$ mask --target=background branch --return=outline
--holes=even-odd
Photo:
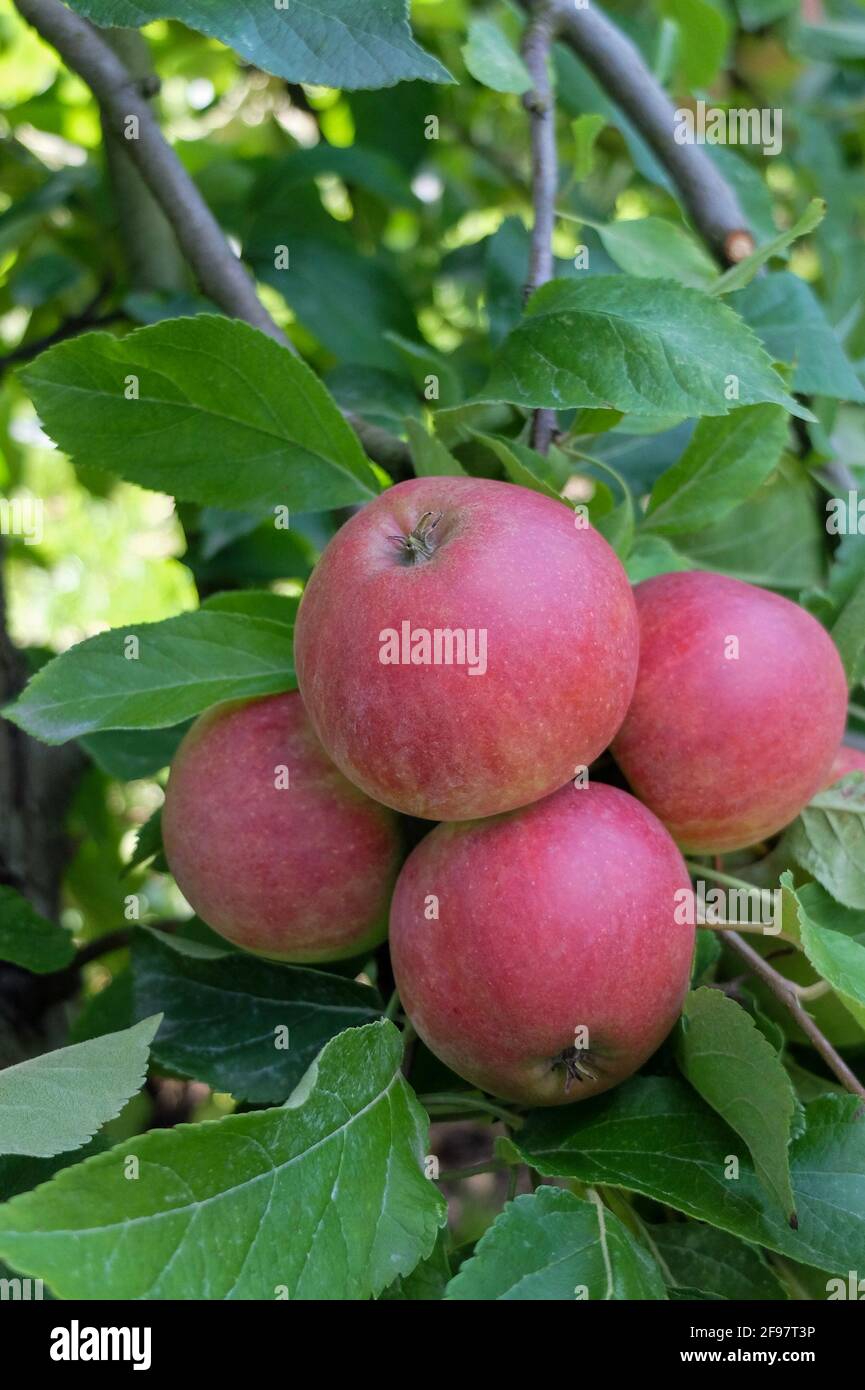
[[[102,115],[102,125],[107,167],[114,197],[131,284],[135,289],[146,291],[180,292],[189,288],[187,265],[170,221],[138,170],[127,149],[130,142],[115,133],[110,122]],[[123,63],[142,96],[158,89],[159,82],[154,70],[148,42],[138,30],[119,28],[102,31],[105,41]]]
[[[558,186],[558,169],[555,122],[555,105],[549,69],[554,32],[553,6],[546,0],[542,0],[533,11],[524,35],[521,54],[533,81],[533,87],[522,99],[529,114],[531,135],[533,219],[528,280],[524,289],[524,300],[554,276],[554,262],[552,242]],[[533,414],[531,438],[533,446],[543,454],[547,452],[556,427],[556,411],[538,408]]]

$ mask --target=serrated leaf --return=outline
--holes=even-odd
[[[247,62],[288,81],[351,89],[380,88],[415,79],[436,82],[451,81],[446,69],[415,43],[407,20],[408,0],[301,0],[279,7],[267,2],[255,9],[228,3],[214,5],[211,0],[71,0],[71,8],[100,25],[138,28],[158,19],[175,19],[234,48]]]
[[[808,883],[798,889],[794,888],[792,874],[787,871],[781,876],[781,883],[795,899],[802,948],[811,964],[820,976],[828,982],[860,1025],[865,1027],[865,914],[840,905],[820,884]]]
[[[201,610],[159,622],[112,630],[88,639],[51,660],[31,680],[18,700],[2,713],[34,737],[56,744],[97,730],[158,728],[177,724],[223,701],[281,692],[295,687],[292,646],[285,624],[236,614]],[[138,639],[138,657],[128,658],[131,638]]]
[[[160,1022],[159,1015],[140,1021],[131,1028],[45,1054],[0,1071],[0,1154],[22,1154],[46,1158],[81,1147],[137,1093],[145,1079],[149,1046]]]
[[[747,1012],[720,990],[702,987],[690,992],[685,1001],[678,1051],[679,1065],[695,1089],[749,1146],[759,1180],[780,1205],[788,1219],[794,1214],[794,1202],[790,1179],[788,1149],[796,1104],[792,1085],[775,1049],[770,1045]]]
[[[785,834],[784,848],[840,903],[849,908],[865,909],[865,777],[850,777],[817,794]]]
[[[865,401],[865,391],[820,303],[809,285],[790,272],[781,271],[761,277],[731,297],[730,303],[760,338],[773,360],[793,364],[793,387],[797,392],[859,402]]]
[[[396,1028],[386,1021],[344,1032],[324,1049],[286,1106],[146,1134],[58,1175],[51,1183],[0,1207],[0,1255],[16,1268],[42,1276],[60,1297],[98,1299],[274,1299],[327,1300],[367,1299],[430,1254],[446,1215],[443,1199],[421,1170],[428,1137],[428,1120],[401,1074],[402,1040]],[[138,1158],[138,1180],[129,1181],[127,1158]],[[122,1239],[123,1263],[111,1259]]]
[[[40,916],[22,895],[8,886],[0,885],[0,961],[11,963],[35,973],[49,973],[63,969],[73,960],[75,949],[70,932]]]
[[[127,862],[127,872],[132,869],[146,864],[158,856],[161,858],[163,854],[162,825],[162,806],[160,805],[140,828],[137,834],[134,847],[131,855]]]
[[[665,1300],[664,1282],[654,1260],[633,1238],[619,1219],[602,1205],[586,1201],[565,1190],[543,1185],[530,1195],[520,1196],[508,1204],[480,1239],[471,1258],[465,1262],[447,1288],[446,1299],[466,1301],[517,1301],[572,1300],[577,1297],[593,1300]]]
[[[717,522],[754,493],[777,465],[786,444],[788,429],[786,412],[779,405],[766,404],[744,407],[726,416],[700,420],[681,458],[655,481],[643,528],[662,534],[693,531]]]
[[[118,338],[105,333],[88,333],[59,344],[39,356],[20,373],[48,434],[74,460],[111,472],[128,481],[202,505],[242,510],[282,505],[304,513],[367,501],[381,490],[356,438],[322,384],[304,363],[262,333],[237,320],[211,315],[166,320]]]
[[[676,1286],[694,1288],[712,1296],[745,1301],[780,1300],[787,1298],[786,1291],[758,1250],[746,1243],[710,1226],[688,1222],[671,1222],[650,1227],[652,1245]]]
[[[668,281],[614,275],[551,281],[534,294],[519,325],[507,336],[494,357],[490,378],[479,400],[501,400],[525,407],[559,409],[582,407],[616,409],[639,416],[726,415],[732,407],[769,401],[784,405],[792,414],[813,418],[787,394],[764,349],[749,328],[724,304],[697,291]],[[728,394],[731,377],[738,381],[738,397],[731,400]]]
[[[251,1102],[284,1102],[323,1046],[343,1029],[373,1022],[384,1010],[376,990],[325,971],[273,964],[245,954],[229,953],[214,959],[190,956],[148,929],[138,933],[133,946],[134,998],[138,1016],[159,1009],[164,1017],[152,1049],[155,1060],[171,1070]]]
[[[660,1271],[652,1258],[631,1235],[616,1216],[598,1202],[587,1201],[559,1187],[538,1187],[535,1192],[508,1203],[479,1240],[473,1253],[448,1285],[445,1298],[469,1302],[569,1300],[578,1297],[593,1300],[621,1300],[627,1298],[667,1298]]]
[[[522,59],[512,46],[503,32],[493,20],[483,17],[475,17],[470,22],[467,42],[462,49],[463,57],[468,71],[481,84],[497,92],[521,94],[529,90],[533,85],[531,76]]]
[[[634,1191],[740,1237],[835,1274],[865,1267],[865,1114],[856,1096],[826,1096],[806,1107],[807,1127],[790,1144],[790,1169],[799,1230],[793,1231],[775,1201],[764,1191],[743,1142],[686,1083],[663,1077],[638,1077],[608,1093],[576,1106],[532,1114],[514,1139],[524,1160],[544,1175],[619,1186]],[[728,1177],[730,1155],[739,1158],[739,1177]]]
[[[814,198],[809,204],[802,216],[788,229],[758,248],[748,256],[725,272],[713,285],[711,294],[723,294],[742,289],[751,282],[756,274],[767,261],[781,253],[796,240],[814,230],[824,218],[827,210],[824,199]]]

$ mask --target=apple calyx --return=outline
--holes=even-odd
[[[573,1083],[592,1082],[597,1081],[599,1073],[591,1063],[592,1055],[586,1048],[580,1049],[572,1046],[565,1049],[553,1058],[551,1064],[552,1068],[564,1067],[565,1073],[565,1093],[568,1093]]]
[[[441,520],[443,513],[434,514],[430,511],[423,514],[412,531],[406,535],[394,536],[390,537],[400,550],[403,561],[409,564],[417,564],[432,558],[436,548],[432,533]]]

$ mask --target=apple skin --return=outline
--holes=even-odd
[[[635,794],[659,817],[682,848],[691,853],[722,853],[750,846],[785,827],[824,784],[838,750],[846,722],[848,691],[842,663],[830,636],[810,614],[789,600],[747,583],[713,573],[695,571],[666,574],[644,581],[634,590],[641,624],[640,670],[631,707],[611,749]],[[739,659],[726,659],[725,645],[731,635],[739,639]]]
[[[396,816],[362,795],[327,759],[306,716],[299,693],[290,693],[218,706],[198,719],[183,739],[171,767],[162,820],[164,851],[177,885],[195,911],[216,932],[247,951],[280,961],[319,962],[351,957],[379,943],[386,934],[388,903],[402,854]],[[274,782],[279,767],[288,767],[289,788],[278,789]]]
[[[599,783],[578,789],[569,785],[531,806],[489,820],[438,825],[411,853],[398,879],[391,908],[390,935],[391,957],[400,1000],[419,1036],[444,1063],[474,1085],[504,1099],[535,1107],[572,1103],[612,1087],[633,1073],[658,1047],[677,1020],[689,980],[696,928],[676,921],[677,894],[692,886],[679,850],[658,820],[630,794]],[[589,1048],[577,1057],[594,1075],[569,1078],[561,1055],[573,1048],[577,1026],[587,1026]],[[438,921],[425,917],[430,894],[438,898]]]
[[[824,786],[829,787],[846,775],[856,771],[865,771],[865,751],[851,745],[844,743],[838,752]]]
[[[406,481],[388,490],[348,521],[327,546],[302,597],[296,628],[296,665],[303,698],[321,742],[340,770],[367,794],[399,811],[425,819],[460,820],[491,815],[535,801],[562,785],[607,746],[624,718],[637,673],[638,631],[632,591],[619,560],[603,538],[590,527],[578,528],[570,508],[538,493],[506,483],[465,477],[432,477]],[[379,659],[383,631],[401,632],[405,620],[415,629],[486,629],[487,672],[473,676],[466,665],[384,665]],[[428,515],[441,517],[430,532],[431,554],[411,564],[399,543]]]

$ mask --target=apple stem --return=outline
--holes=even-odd
[[[431,558],[436,548],[433,542],[432,533],[442,518],[442,513],[435,514],[431,511],[422,515],[413,530],[406,535],[394,536],[388,538],[400,548],[404,560],[411,564],[416,564]]]

